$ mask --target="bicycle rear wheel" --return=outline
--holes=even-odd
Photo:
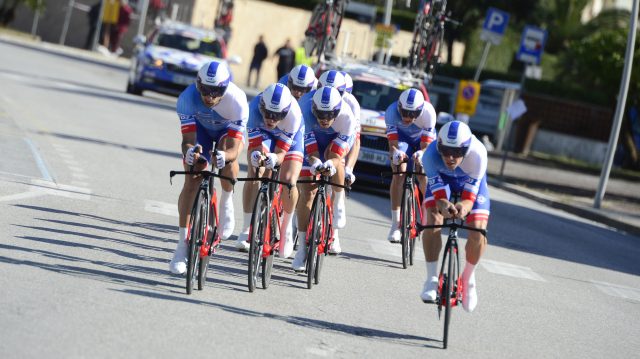
[[[403,268],[405,269],[409,266],[409,261],[411,233],[411,227],[412,193],[412,189],[405,186],[403,190],[401,206],[401,236],[402,256],[402,260]]]
[[[320,283],[320,276],[322,268],[325,255],[328,253],[329,247],[329,236],[331,235],[329,225],[329,212],[327,208],[326,203],[322,197],[321,202],[321,208],[320,213],[322,214],[321,218],[323,218],[321,229],[322,236],[321,241],[325,244],[322,252],[318,251],[317,256],[316,264],[316,268],[314,276],[314,281],[316,285]]]
[[[200,259],[200,255],[199,250],[203,240],[205,222],[203,220],[206,209],[207,196],[205,190],[199,190],[194,203],[191,213],[190,221],[189,248],[187,260],[186,293],[191,295],[193,288],[193,284],[197,276],[197,272],[199,268],[198,263]]]
[[[308,248],[306,270],[307,268],[307,288],[311,289],[314,282],[318,257],[317,256],[317,247],[320,242],[322,234],[321,229],[322,231],[321,202],[320,195],[316,194],[310,214],[309,230],[306,232],[311,234],[310,238],[308,238]]]
[[[443,348],[446,349],[448,344],[448,337],[450,322],[452,306],[451,307],[453,282],[456,278],[453,272],[453,250],[452,246],[447,246],[445,252],[445,258],[442,259],[447,261],[446,264],[447,271],[445,277],[445,282],[443,285],[443,300],[445,300],[445,314],[444,323],[443,344]]]
[[[414,257],[416,242],[419,233],[417,230],[417,223],[423,224],[421,222],[421,215],[420,196],[418,187],[414,183],[414,190],[412,196],[412,202],[411,200],[413,210],[412,225],[413,225],[411,237],[409,241],[409,263],[412,267],[414,263]]]
[[[197,280],[198,278],[198,290],[202,290],[205,286],[208,270],[210,259],[213,254],[213,250],[212,246],[217,236],[217,231],[216,214],[208,198],[207,200],[206,207],[212,209],[207,213],[208,218],[205,219],[204,222],[209,224],[209,229],[207,232],[208,234],[206,239],[207,243],[206,244],[209,248],[209,252],[205,256],[200,259]]]
[[[273,265],[274,255],[274,246],[277,241],[278,237],[278,232],[277,228],[278,222],[276,214],[276,210],[272,208],[269,216],[270,220],[270,224],[269,228],[270,234],[269,238],[271,250],[268,256],[262,259],[262,285],[264,289],[268,288],[271,277]]]
[[[266,194],[262,192],[259,192],[254,205],[249,236],[250,245],[248,267],[248,288],[250,292],[254,291],[256,287],[258,272],[262,259],[263,243],[265,228],[267,223],[268,207],[268,202]]]

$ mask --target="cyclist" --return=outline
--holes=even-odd
[[[284,209],[280,232],[284,234],[284,240],[280,241],[279,256],[286,258],[292,254],[293,248],[292,217],[298,197],[298,192],[295,185],[302,167],[304,148],[304,125],[300,107],[291,94],[287,86],[277,83],[269,86],[249,103],[250,110],[249,119],[247,127],[249,142],[247,153],[248,157],[248,177],[255,177],[257,169],[263,160],[264,166],[269,170],[280,164],[279,180],[294,185],[289,192],[284,192],[281,197]],[[244,225],[243,230],[238,237],[236,247],[242,251],[249,250],[248,238],[254,201],[259,187],[259,181],[245,182],[243,193]],[[268,177],[269,173],[261,174]]]
[[[465,123],[458,121],[447,122],[440,130],[436,146],[429,146],[423,157],[423,166],[428,177],[428,185],[425,195],[426,221],[428,225],[443,224],[443,218],[466,219],[467,225],[486,230],[490,212],[490,200],[486,180],[487,152],[482,142],[477,139]],[[469,231],[465,248],[466,262],[462,275],[463,299],[463,308],[470,313],[477,306],[477,296],[474,270],[487,244],[486,238],[479,232]],[[427,270],[427,277],[420,298],[425,302],[434,302],[438,285],[438,259],[442,244],[441,229],[428,229],[423,232],[423,247]],[[449,201],[450,192],[461,193],[460,201],[455,204]]]
[[[213,162],[223,175],[236,178],[239,170],[237,158],[243,146],[243,139],[249,112],[246,95],[240,88],[230,81],[231,73],[226,65],[216,61],[211,61],[202,66],[197,75],[196,82],[185,89],[178,98],[177,111],[181,124],[183,163],[186,171],[192,165],[196,171],[206,169],[208,163],[200,163],[196,161],[202,156],[208,162]],[[185,182],[178,201],[179,219],[179,242],[170,265],[171,273],[180,274],[186,271],[187,231],[191,207],[195,198],[201,178],[185,175]],[[226,239],[233,233],[234,223],[232,194],[233,186],[226,181],[221,181],[220,210],[220,230],[222,239]],[[218,144],[215,158],[212,158],[212,146],[214,141]]]
[[[329,70],[322,73],[318,81],[318,89],[326,86],[330,86],[338,90],[344,103],[348,105],[354,115],[355,125],[355,131],[359,130],[359,124],[353,111],[354,107],[347,100],[348,94],[350,102],[357,104],[358,116],[360,115],[360,106],[354,96],[347,93],[347,85],[346,80],[342,72],[333,70]],[[332,191],[333,200],[336,202],[336,212],[340,212],[340,215],[336,218],[340,218],[340,222],[335,221],[333,233],[333,245],[330,249],[332,254],[338,254],[343,251],[340,245],[339,229],[343,228],[346,224],[345,204],[343,195],[334,196]],[[356,149],[356,140],[358,139],[357,132],[355,139],[343,162],[345,173],[345,178],[349,177],[353,181],[355,177],[351,168],[346,169],[350,159],[353,165],[358,158],[358,152],[360,148],[358,140]],[[355,150],[355,159],[353,156]]]
[[[330,173],[332,183],[344,183],[344,171],[343,160],[353,143],[355,127],[352,113],[349,107],[345,105],[338,90],[332,87],[327,86],[314,91],[311,100],[300,103],[305,123],[305,155],[301,177],[308,178],[315,177],[321,167]],[[306,231],[315,190],[311,184],[302,184],[300,190],[300,198],[297,205],[298,231],[298,239],[299,247],[292,264],[293,269],[298,271],[304,270],[306,255]],[[334,228],[340,228],[338,224],[343,222],[344,210],[340,211],[337,207],[341,197],[345,196],[343,188],[333,187],[334,197]],[[339,254],[339,238],[334,236],[331,252]]]
[[[313,71],[311,68],[305,65],[297,65],[286,75],[281,77],[277,82],[282,84],[287,85],[291,93],[296,100],[299,100],[303,95],[316,88],[317,80]]]
[[[386,133],[389,145],[389,150],[393,172],[405,172],[408,164],[415,162],[417,169],[421,169],[421,161],[424,151],[431,142],[435,140],[435,133],[436,115],[434,107],[425,99],[421,91],[412,87],[402,92],[397,101],[389,105],[385,113]],[[399,227],[401,198],[404,181],[404,175],[393,175],[390,188],[392,224],[387,239],[394,244],[401,241],[401,232]],[[419,176],[420,188],[425,188],[426,180],[423,176]]]
[[[346,158],[345,169],[345,178],[349,183],[353,184],[356,178],[353,173],[353,169],[357,161],[360,149],[360,134],[361,130],[360,117],[360,106],[356,98],[352,93],[353,87],[353,81],[350,75],[344,71],[341,72],[345,79],[345,90],[343,95],[343,99],[350,107],[354,115],[356,123],[356,134],[354,144]]]

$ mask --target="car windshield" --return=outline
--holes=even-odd
[[[188,52],[196,53],[221,58],[222,56],[222,49],[220,44],[218,41],[210,39],[202,39],[190,37],[178,34],[166,33],[160,33],[156,38],[154,42],[155,45],[166,47]]]
[[[352,93],[356,98],[362,108],[378,111],[385,111],[389,105],[398,99],[402,91],[394,87],[363,81],[354,80],[353,90]]]

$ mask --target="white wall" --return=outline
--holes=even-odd
[[[607,143],[573,136],[541,129],[538,130],[531,149],[534,151],[575,159],[594,164],[600,164],[604,163],[607,146]]]

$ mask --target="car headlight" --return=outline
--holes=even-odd
[[[144,59],[144,64],[150,66],[158,68],[162,68],[163,64],[164,64],[163,60],[159,59],[154,59],[153,57],[149,56],[145,56]]]

